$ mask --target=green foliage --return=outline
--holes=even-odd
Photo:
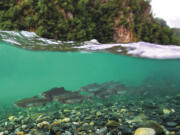
[[[157,22],[162,26],[168,26],[166,22],[166,21],[161,18],[155,18],[156,23]]]
[[[127,19],[125,18],[121,18],[119,22],[118,21],[118,26],[122,26],[122,25],[127,28],[129,27],[129,23]]]
[[[150,10],[150,0],[110,0],[106,1],[102,0],[0,0],[0,29],[5,30],[20,30],[35,31],[39,35],[48,38],[52,38],[66,41],[69,40],[82,41],[89,40],[95,38],[101,42],[105,43],[109,42],[113,42],[115,19],[119,17],[118,27],[122,26],[127,29],[133,32],[137,39],[139,40],[156,43],[165,44],[180,44],[179,39],[174,35],[173,31],[169,28],[164,20],[160,19],[153,19]]]
[[[174,28],[172,29],[175,35],[180,39],[180,28]]]

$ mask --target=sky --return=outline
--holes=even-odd
[[[163,18],[171,28],[172,27],[180,28],[180,0],[151,0],[152,10],[154,16],[157,17]]]

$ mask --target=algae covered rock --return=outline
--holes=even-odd
[[[40,128],[49,128],[50,125],[49,122],[45,121],[42,122],[37,124],[37,127]]]
[[[107,127],[110,128],[116,128],[120,126],[120,123],[113,120],[108,120],[108,122],[106,124]]]

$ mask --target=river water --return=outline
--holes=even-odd
[[[164,78],[171,80],[175,83],[173,84],[179,83],[180,77],[180,60],[157,60],[131,57],[100,52],[87,53],[77,52],[59,52],[37,51],[31,51],[23,49],[18,48],[8,43],[2,42],[0,44],[0,60],[1,64],[0,69],[0,93],[0,103],[11,103],[18,99],[25,97],[36,95],[42,92],[54,87],[58,87],[62,86],[69,90],[75,91],[81,87],[91,83],[101,83],[114,80],[115,81],[119,81],[127,85],[138,85],[142,82],[149,77],[153,77],[160,80]]]
[[[46,51],[23,49],[11,44],[16,42],[5,39],[10,42],[0,41],[0,134],[21,135],[27,134],[38,135],[49,135],[65,133],[61,135],[76,135],[80,134],[87,135],[111,135],[124,134],[133,135],[137,128],[144,127],[151,128],[151,132],[155,132],[159,135],[167,135],[172,134],[179,135],[180,131],[179,124],[180,126],[180,63],[178,47],[165,47],[159,46],[157,50],[154,45],[150,45],[151,51],[147,50],[148,43],[136,43],[139,44],[145,44],[144,47],[138,47],[135,53],[139,56],[150,57],[151,59],[135,57],[112,53],[106,50],[98,51],[94,50],[90,52],[88,49],[65,52],[55,51]],[[71,104],[64,104],[66,99],[59,99],[60,103],[54,102],[43,106],[33,107],[34,101],[28,104],[27,100],[23,100],[24,103],[30,105],[25,107],[20,105],[18,106],[16,101],[29,98],[37,95],[43,99],[41,93],[56,87],[63,87],[72,93],[64,96],[68,98],[68,102],[72,100]],[[86,97],[87,102],[81,102],[75,103],[74,97],[69,96],[79,90],[84,86],[95,83],[105,84],[101,90],[95,92],[94,96],[96,99]],[[120,85],[120,94],[116,91],[119,87],[115,87],[116,82],[124,85]],[[95,45],[95,48],[103,48],[106,46]],[[147,53],[139,53],[145,51],[141,48],[144,48]],[[167,52],[163,52],[164,47]],[[25,43],[28,41],[21,40]],[[31,47],[31,43],[27,44]],[[130,46],[134,44],[126,44]],[[166,60],[166,56],[170,58]],[[85,46],[79,46],[83,48]],[[154,49],[155,55],[153,53]],[[155,59],[157,57],[160,59]],[[41,126],[41,124],[46,124]]]

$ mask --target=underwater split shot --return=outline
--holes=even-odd
[[[180,0],[0,0],[0,135],[180,135],[180,7]]]
[[[94,135],[98,134],[103,135],[107,134],[110,135],[129,135],[135,132],[144,132],[146,131],[136,131],[137,129],[142,130],[149,130],[147,132],[155,132],[160,135],[173,133],[179,131],[180,117],[180,70],[180,60],[165,60],[138,58],[104,52],[61,52],[39,51],[32,51],[19,48],[5,42],[0,42],[0,59],[1,63],[0,70],[0,104],[0,130],[3,134],[18,135],[30,134],[35,135],[49,135],[53,134],[66,135],[76,135],[83,134]]]

